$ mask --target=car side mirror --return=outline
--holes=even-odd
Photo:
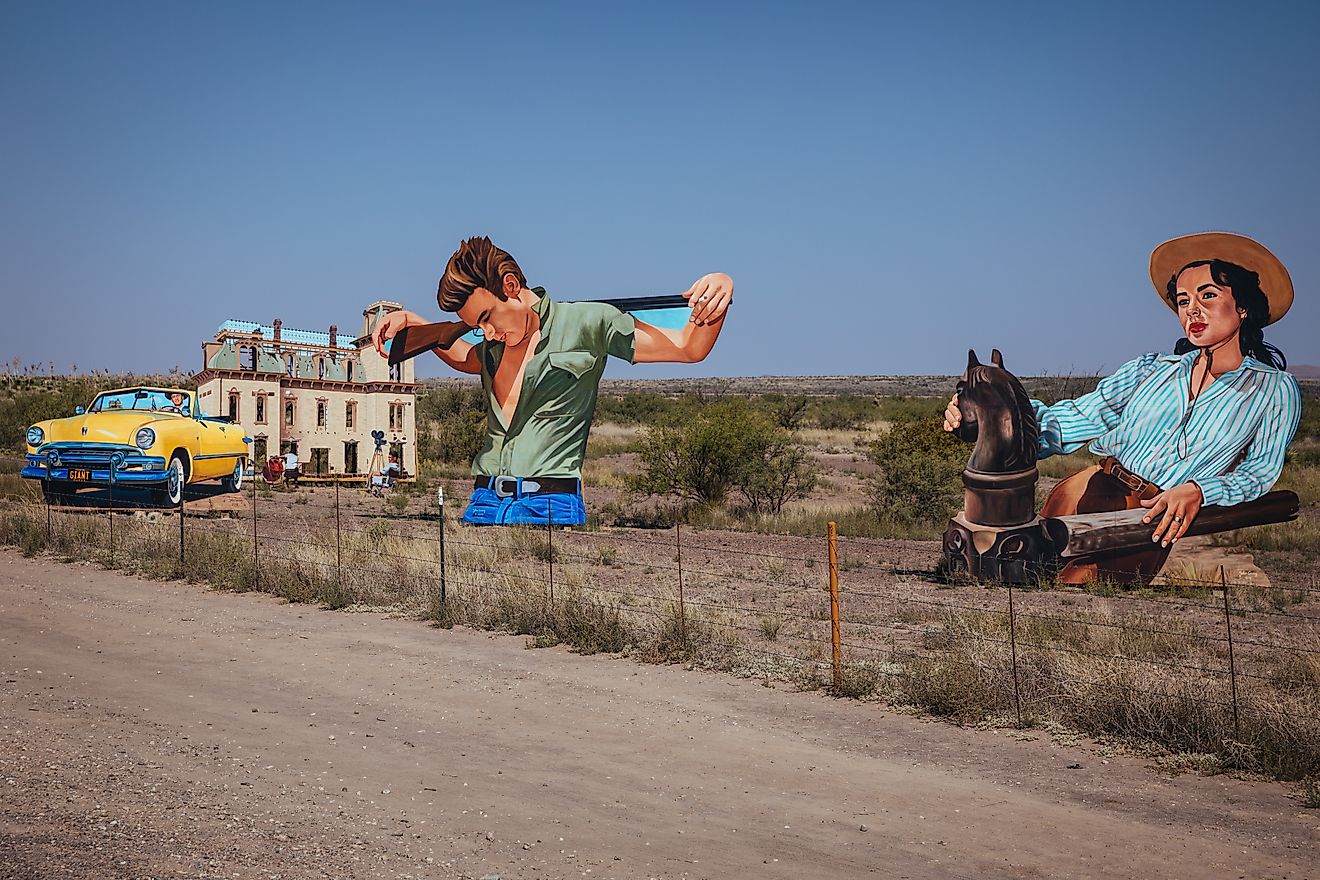
[[[85,413],[85,410],[83,406],[80,405],[75,407],[75,415],[81,415]]]

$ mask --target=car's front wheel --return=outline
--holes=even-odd
[[[178,506],[182,501],[183,493],[187,480],[187,465],[182,456],[176,454],[170,461],[167,471],[167,478],[163,488],[154,490],[156,497],[159,502],[169,506]]]
[[[222,485],[227,492],[238,492],[241,490],[244,476],[244,461],[240,457],[236,462],[234,470],[230,476],[222,478]]]

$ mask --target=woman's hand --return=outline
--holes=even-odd
[[[944,415],[944,420],[943,429],[947,432],[952,432],[956,430],[960,427],[962,420],[961,413],[958,407],[958,395],[955,393],[946,408]]]
[[[1162,492],[1151,499],[1140,501],[1141,505],[1150,510],[1141,520],[1146,524],[1160,518],[1152,536],[1152,541],[1166,547],[1183,537],[1198,514],[1203,502],[1202,489],[1195,483],[1190,481]]]
[[[385,342],[391,340],[400,331],[409,326],[420,325],[428,322],[418,314],[403,310],[397,310],[389,313],[377,322],[372,334],[373,345],[378,354],[383,358],[388,357],[384,347]]]
[[[712,324],[720,320],[724,315],[732,302],[734,287],[731,277],[723,273],[711,273],[701,277],[686,291],[681,294],[687,298],[691,307],[690,322],[700,325]]]

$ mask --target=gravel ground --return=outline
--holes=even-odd
[[[896,714],[879,706],[768,688],[718,675],[551,650],[525,651],[523,639],[426,625],[377,614],[329,613],[256,595],[212,593],[196,585],[145,581],[87,565],[67,565],[0,550],[0,878],[383,878],[1072,877],[1305,878],[1319,874],[1314,848],[1320,816],[1291,799],[1283,785],[1224,777],[1162,776],[1140,759],[1034,733],[966,730]]]

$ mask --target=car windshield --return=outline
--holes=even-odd
[[[185,392],[175,390],[142,388],[102,394],[97,397],[87,411],[93,413],[124,410],[177,413],[183,415],[191,415],[191,406],[190,395]]]

